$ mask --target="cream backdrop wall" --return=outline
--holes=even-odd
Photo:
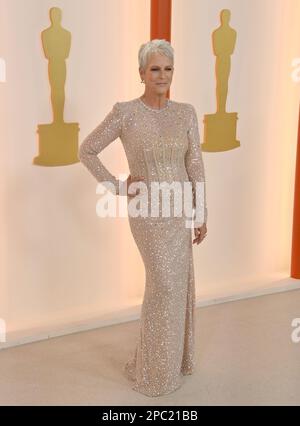
[[[207,172],[208,214],[208,235],[201,248],[195,250],[198,290],[198,294],[209,297],[271,285],[276,281],[289,276],[291,249],[291,239],[295,160],[297,137],[300,86],[292,78],[292,59],[300,57],[300,2],[296,0],[217,0],[211,1],[188,0],[189,8],[184,1],[173,0],[173,42],[180,62],[177,66],[177,73],[172,94],[175,98],[188,99],[198,110],[203,141],[203,124],[200,119],[204,114],[215,112],[215,79],[214,75],[215,58],[212,52],[211,33],[219,24],[219,13],[224,7],[231,10],[231,25],[237,32],[237,41],[231,64],[227,110],[238,112],[237,137],[242,147],[231,151],[216,153],[203,153]]]
[[[62,26],[72,32],[72,45],[67,67],[65,122],[80,122],[80,142],[104,117],[115,102],[129,100],[144,93],[138,73],[137,53],[140,44],[150,39],[150,0],[25,0],[1,0],[0,55],[7,62],[6,83],[0,83],[1,127],[1,261],[2,269],[0,317],[5,319],[8,333],[8,343],[21,341],[24,336],[32,340],[86,327],[96,326],[138,318],[144,290],[144,268],[130,231],[127,218],[101,219],[96,214],[96,182],[80,163],[63,167],[42,167],[32,165],[32,159],[37,153],[37,125],[52,121],[47,74],[47,62],[44,58],[40,38],[40,32],[50,25],[49,9],[54,6],[62,8]],[[172,29],[172,44],[175,49],[175,72],[171,92],[171,99],[192,103],[197,108],[201,135],[203,140],[203,114],[215,112],[214,57],[212,53],[211,33],[219,24],[219,13],[224,7],[231,10],[231,26],[238,31],[229,84],[228,110],[238,112],[237,136],[241,143],[241,148],[221,153],[203,153],[207,179],[208,221],[208,236],[194,251],[195,267],[198,301],[211,301],[226,296],[235,297],[246,292],[275,288],[281,280],[289,276],[294,175],[300,84],[292,80],[292,60],[300,55],[300,4],[298,0],[173,0]],[[121,141],[117,140],[99,156],[114,174],[129,172]]]

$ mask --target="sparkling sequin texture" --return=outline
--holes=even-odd
[[[124,372],[127,378],[132,381],[132,389],[151,397],[171,393],[181,386],[184,375],[192,374],[195,367],[194,353],[195,313],[195,288],[192,244],[193,230],[186,226],[185,217],[161,217],[161,206],[159,206],[159,217],[128,217],[131,231],[144,263],[146,279],[137,341],[131,357],[124,365]],[[196,111],[191,104],[169,100],[166,106],[161,109],[150,108],[139,97],[129,101],[115,103],[112,109],[98,126],[85,138],[79,149],[79,159],[99,182],[109,181],[118,187],[118,179],[110,173],[97,156],[105,147],[119,137],[122,142],[127,158],[131,176],[144,176],[147,187],[153,182],[191,182],[194,189],[197,182],[205,182],[205,176]],[[207,222],[206,196],[205,191],[202,201],[204,208],[204,221]],[[195,221],[194,226],[202,225]],[[133,198],[127,197],[128,202]]]

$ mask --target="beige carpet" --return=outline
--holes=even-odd
[[[300,318],[300,289],[282,293],[211,306],[197,309],[196,326],[197,333],[196,346],[197,365],[196,372],[191,376],[185,376],[183,387],[166,396],[151,398],[133,391],[122,370],[124,364],[132,352],[138,331],[139,321],[69,335],[1,350],[0,355],[0,405],[155,405],[300,405],[300,343],[293,343],[291,338],[292,328],[291,323],[294,318]]]

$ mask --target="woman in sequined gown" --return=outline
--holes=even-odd
[[[195,336],[195,288],[192,243],[200,243],[206,235],[207,212],[205,190],[203,201],[204,219],[202,223],[193,222],[193,228],[186,226],[186,218],[184,214],[180,217],[162,217],[160,204],[158,217],[128,216],[131,231],[144,263],[146,276],[145,289],[141,312],[140,325],[137,341],[131,357],[124,365],[124,373],[132,382],[132,389],[151,397],[171,393],[181,386],[184,375],[192,374],[195,366],[194,352]],[[140,74],[145,86],[145,92],[143,96],[124,102],[117,102],[101,123],[86,137],[79,149],[79,159],[98,181],[107,184],[110,191],[113,183],[117,195],[122,195],[119,191],[119,180],[109,172],[97,156],[105,147],[120,137],[127,157],[130,173],[127,183],[131,183],[132,179],[143,182],[150,189],[150,182],[191,182],[194,190],[197,181],[205,184],[205,178],[196,112],[191,104],[175,101],[165,98],[173,76],[173,49],[167,40],[153,40],[141,46],[139,53]],[[133,199],[132,193],[126,192],[128,203]],[[193,231],[195,239],[191,240]]]

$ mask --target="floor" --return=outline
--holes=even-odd
[[[300,290],[285,292],[200,308],[196,309],[196,370],[193,375],[184,377],[184,382],[181,388],[165,396],[152,398],[141,394],[131,389],[131,384],[122,373],[123,365],[132,352],[138,331],[138,321],[68,335],[0,350],[0,405],[164,405],[300,405],[300,343],[292,342],[292,320],[300,317]]]

